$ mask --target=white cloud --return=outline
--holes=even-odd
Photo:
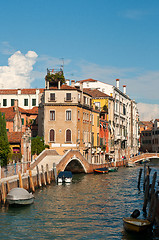
[[[0,45],[0,52],[5,55],[10,55],[14,53],[15,51],[15,49],[11,46],[9,42],[5,41],[6,42],[1,42]]]
[[[142,18],[143,16],[151,14],[150,13],[150,12],[143,10],[135,9],[131,9],[126,11],[122,14],[125,18],[126,18],[134,20],[138,20]]]
[[[137,105],[139,112],[140,120],[143,121],[149,121],[153,119],[154,121],[157,117],[158,120],[159,116],[159,105],[157,104],[150,104],[142,103],[138,103]]]
[[[23,55],[20,51],[16,51],[8,60],[8,66],[0,66],[0,88],[29,88],[31,83],[34,79],[30,79],[32,78],[30,76],[33,69],[33,65],[34,65],[38,56],[34,51],[28,51],[27,54]]]

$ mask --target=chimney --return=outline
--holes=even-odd
[[[80,82],[80,89],[83,93],[83,84],[84,83]]]
[[[60,81],[58,81],[58,89],[60,89]]]
[[[17,111],[18,109],[18,99],[14,99],[14,111]]]
[[[71,80],[71,87],[75,87],[75,80]]]
[[[116,79],[116,86],[119,90],[119,79]]]
[[[126,85],[123,85],[123,93],[126,94]]]
[[[70,80],[68,79],[66,79],[66,83],[69,87]]]

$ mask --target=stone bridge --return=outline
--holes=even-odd
[[[92,173],[93,171],[93,169],[106,166],[106,165],[97,164],[93,164],[89,163],[83,155],[77,150],[68,150],[64,155],[60,155],[54,150],[47,149],[49,150],[44,150],[35,160],[35,161],[31,163],[30,168],[33,172],[36,172],[36,166],[40,167],[39,168],[39,170],[41,170],[41,166],[42,164],[45,170],[46,165],[47,163],[50,171],[53,167],[53,163],[57,164],[56,165],[56,167],[57,173],[65,170],[70,171],[73,173]]]
[[[129,158],[128,162],[135,163],[139,162],[143,160],[148,159],[158,158],[159,161],[159,153],[144,153],[139,155],[138,155],[131,158]]]

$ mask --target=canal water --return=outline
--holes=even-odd
[[[137,188],[138,176],[140,167],[136,167],[134,168],[119,168],[118,172],[114,172],[107,174],[96,175],[94,174],[78,174],[73,175],[73,180],[71,184],[67,185],[56,185],[53,183],[45,188],[36,191],[34,204],[30,206],[21,208],[0,208],[0,239],[54,239],[108,239],[114,240],[115,239],[129,240],[138,239],[158,239],[157,237],[147,234],[139,237],[136,235],[124,232],[122,218],[127,217],[137,208],[141,213],[140,217],[143,218],[142,208],[143,204],[143,198],[142,183],[140,193]],[[155,171],[159,172],[159,168],[152,166],[151,176]]]

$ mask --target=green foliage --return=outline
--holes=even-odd
[[[54,73],[50,73],[50,72],[46,75],[45,79],[49,81],[50,82],[50,86],[54,86],[52,87],[58,86],[58,82],[60,81],[60,85],[61,85],[65,83],[65,78],[63,74],[63,71],[61,71]]]
[[[8,156],[9,161],[13,161],[14,160],[16,162],[21,161],[22,155],[21,153],[12,153],[10,152]]]
[[[10,152],[10,147],[8,141],[6,126],[6,122],[4,114],[3,117],[1,111],[0,113],[0,162],[1,166],[5,166],[7,165],[8,155]]]
[[[44,144],[44,142],[43,138],[42,138],[39,136],[36,137],[31,140],[31,153],[32,155],[36,154],[39,155],[47,146],[49,149],[49,146]]]

